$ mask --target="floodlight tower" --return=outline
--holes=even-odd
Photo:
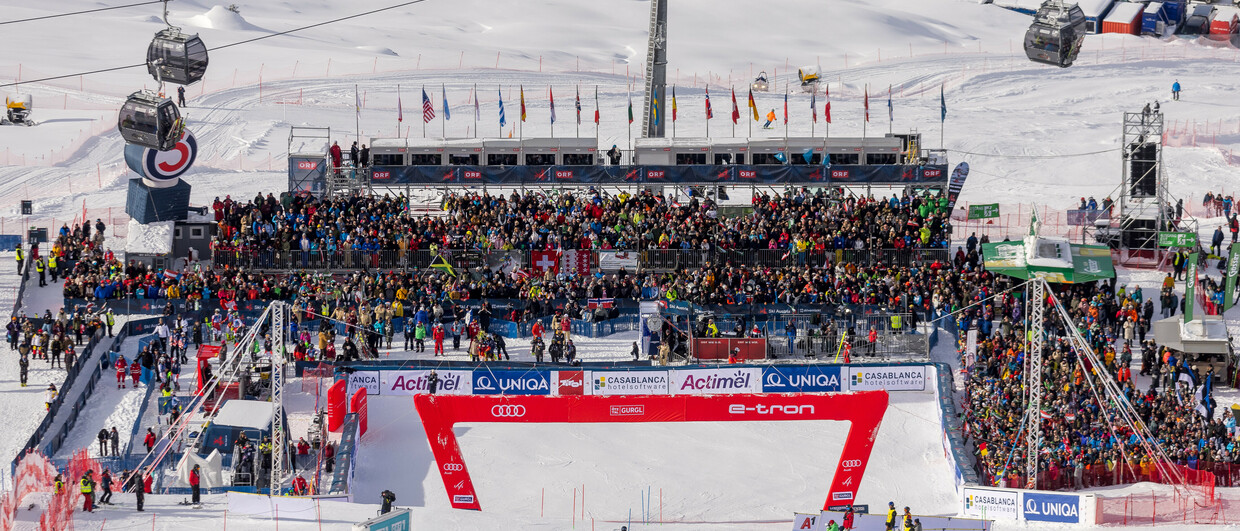
[[[1039,448],[1041,443],[1041,397],[1043,389],[1041,381],[1044,322],[1044,306],[1046,281],[1042,278],[1033,278],[1029,285],[1029,317],[1028,352],[1027,350],[1029,373],[1025,376],[1029,397],[1026,418],[1026,444],[1027,458],[1026,467],[1027,489],[1037,489],[1037,484]]]

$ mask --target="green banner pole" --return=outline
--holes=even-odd
[[[1237,281],[1237,277],[1240,276],[1240,244],[1232,244],[1228,261],[1227,274],[1225,284],[1225,296],[1224,311],[1231,308],[1235,305],[1235,294]]]
[[[1197,281],[1198,263],[1198,253],[1191,253],[1188,258],[1189,262],[1189,267],[1186,278],[1186,288],[1184,300],[1184,322],[1186,323],[1193,320],[1193,313],[1195,302],[1195,290]]]

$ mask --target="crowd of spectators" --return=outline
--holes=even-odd
[[[1056,291],[1075,326],[1097,354],[1098,365],[1080,358],[1064,338],[1067,328],[1056,312],[1047,312],[1047,339],[1042,356],[1042,411],[1029,411],[1025,385],[1027,345],[1020,314],[1024,305],[1019,292],[1009,292],[984,303],[980,296],[973,299],[980,304],[961,313],[958,321],[962,329],[978,329],[977,354],[969,355],[960,334],[962,363],[969,368],[965,414],[966,431],[973,442],[979,473],[992,484],[1023,487],[1027,452],[1021,430],[1026,414],[1041,416],[1043,433],[1039,464],[1040,488],[1073,488],[1158,479],[1160,472],[1130,427],[1117,420],[1117,410],[1101,390],[1104,378],[1116,384],[1140,420],[1176,464],[1210,471],[1215,464],[1240,464],[1240,450],[1236,446],[1235,420],[1227,411],[1215,417],[1212,399],[1215,369],[1199,367],[1178,353],[1146,339],[1154,305],[1138,289],[1129,290],[1106,281],[1095,284],[1057,286]],[[1130,369],[1135,344],[1140,350],[1140,375],[1150,377],[1148,386],[1138,386]]]

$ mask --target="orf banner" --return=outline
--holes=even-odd
[[[347,384],[346,380],[338,380],[328,389],[327,397],[328,431],[338,432],[343,424],[346,413],[347,406],[346,402],[347,398],[346,392]]]
[[[380,381],[378,387],[383,395],[411,395],[423,393],[429,393],[429,376],[432,370],[397,370],[393,371],[379,371]],[[473,371],[455,370],[435,370],[438,380],[436,394],[472,394]]]
[[[721,394],[744,393],[762,393],[762,368],[725,368],[723,369],[694,369],[671,371],[670,390],[671,394]]]
[[[888,404],[887,392],[877,391],[840,394],[742,394],[707,396],[631,396],[622,398],[595,396],[465,396],[415,395],[414,400],[452,508],[481,510],[479,501],[453,429],[454,424],[465,422],[543,423],[686,422],[834,420],[851,422],[838,465],[829,485],[824,507],[855,501],[879,427]],[[501,470],[487,470],[493,474],[503,474]]]
[[[368,426],[368,404],[366,387],[358,389],[352,396],[349,402],[349,413],[355,413],[358,415],[359,427],[359,435],[363,435],[367,432]]]
[[[549,371],[530,370],[526,371],[512,370],[496,370],[482,369],[473,372],[472,390],[474,394],[483,395],[503,394],[510,395],[549,395],[551,386]]]
[[[669,394],[669,371],[590,371],[590,385],[588,394],[597,395],[664,395]]]

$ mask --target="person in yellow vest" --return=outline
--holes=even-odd
[[[39,277],[39,287],[44,287],[47,285],[46,278],[46,267],[43,258],[39,258],[35,263],[35,267]]]
[[[57,474],[54,479],[54,494],[60,494],[64,488],[64,483],[62,474]]]
[[[24,251],[19,243],[15,250],[15,256],[17,264],[17,268],[19,275],[22,271],[22,267],[24,262]]]
[[[902,323],[902,316],[897,314],[893,314],[890,318],[891,328],[893,333],[897,334],[901,333]]]
[[[93,492],[95,483],[92,476],[94,471],[90,470],[87,470],[80,480],[80,491],[84,498],[83,510],[87,512],[93,512],[94,498],[94,494]]]
[[[57,257],[55,252],[51,252],[53,253],[49,253],[48,259],[48,263],[47,267],[51,275],[51,279],[53,283],[57,281],[58,275],[57,269],[58,267],[58,262]]]
[[[885,528],[886,531],[893,531],[896,529],[897,517],[897,511],[893,501],[889,501]]]

